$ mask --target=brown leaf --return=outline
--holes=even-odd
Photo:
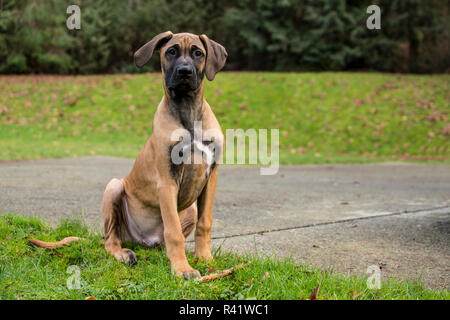
[[[314,289],[308,300],[318,300],[318,294],[320,289],[321,281],[318,286]]]
[[[210,266],[207,272],[207,273],[211,273],[215,268],[212,266]]]
[[[350,290],[350,294],[353,298],[357,298],[363,294],[361,293],[359,293],[354,290],[352,290],[351,292]]]
[[[96,298],[92,296],[89,296],[84,299],[86,300],[96,300]]]
[[[437,122],[443,119],[446,113],[444,112],[434,111],[426,117],[426,119],[432,121]]]
[[[363,100],[359,99],[357,99],[354,101],[354,105],[357,107],[361,106],[363,104]]]
[[[341,202],[341,205],[349,205],[349,202],[348,201],[345,201]]]
[[[448,124],[447,124],[446,128],[445,128],[440,132],[444,135],[449,135],[450,137],[450,123]]]

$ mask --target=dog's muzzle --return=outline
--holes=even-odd
[[[195,68],[189,64],[181,64],[174,69],[173,73],[168,85],[169,89],[191,90],[195,90],[199,85]]]
[[[180,65],[176,70],[176,74],[177,78],[182,80],[186,79],[186,80],[190,79],[193,75],[194,73],[194,69],[192,66],[188,65]]]

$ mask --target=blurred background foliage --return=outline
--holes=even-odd
[[[448,0],[215,0],[166,0],[124,0],[118,1],[96,0],[74,0],[70,1],[52,0],[0,0],[0,73],[46,73],[59,74],[130,73],[155,70],[159,68],[159,60],[155,59],[141,71],[133,65],[133,52],[157,34],[164,31],[204,33],[227,47],[229,57],[226,68],[230,70],[308,71],[329,70],[373,70],[393,72],[428,73],[448,72],[450,67]],[[375,3],[381,7],[381,30],[370,30],[366,29],[367,7]],[[81,30],[69,30],[65,27],[68,16],[65,9],[72,4],[78,4],[81,9]]]

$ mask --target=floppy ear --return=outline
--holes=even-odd
[[[218,43],[214,41],[209,39],[206,35],[202,34],[199,37],[203,44],[207,52],[206,57],[205,73],[208,80],[211,81],[213,80],[217,72],[221,70],[225,64],[227,56],[228,55],[224,47]]]
[[[136,66],[141,67],[145,65],[149,61],[152,56],[154,51],[160,49],[163,44],[171,38],[172,38],[173,34],[171,31],[165,31],[167,32],[161,33],[156,36],[150,41],[143,46],[134,54],[134,58]]]

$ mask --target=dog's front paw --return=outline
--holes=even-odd
[[[197,279],[201,277],[200,271],[193,269],[192,270],[186,271],[182,273],[183,278],[186,280],[193,279]]]
[[[114,253],[114,256],[118,261],[128,265],[135,265],[137,262],[136,255],[133,251],[129,249],[124,248]]]
[[[201,275],[199,271],[189,267],[190,268],[175,270],[173,270],[173,274],[174,272],[177,277],[182,277],[186,280],[192,279],[196,279],[201,277]]]

